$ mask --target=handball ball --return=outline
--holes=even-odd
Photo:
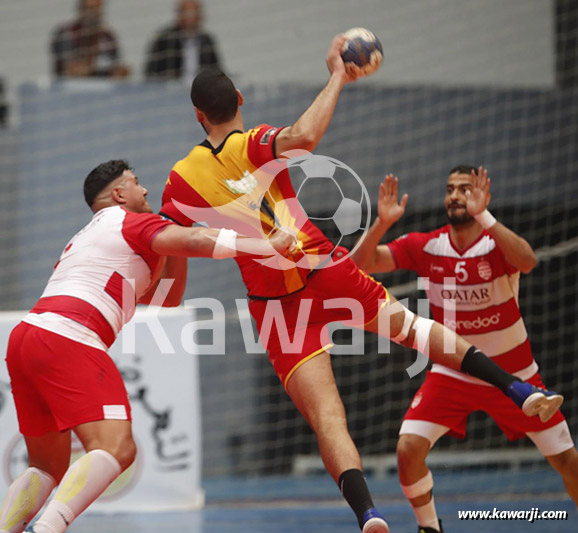
[[[344,32],[347,39],[342,48],[341,53],[348,74],[356,78],[362,76],[370,75],[378,69],[381,63],[383,55],[383,50],[382,45],[377,37],[370,31],[364,28],[357,27]]]

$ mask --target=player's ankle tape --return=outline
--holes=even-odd
[[[430,492],[433,488],[433,477],[431,471],[428,471],[428,474],[413,484],[408,486],[401,485],[402,491],[407,499],[413,499],[426,494]]]

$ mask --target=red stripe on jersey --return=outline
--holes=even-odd
[[[528,337],[526,341],[519,345],[515,348],[507,352],[491,358],[492,360],[509,373],[514,373],[530,366],[534,361],[532,354],[530,341]]]
[[[171,170],[162,197],[162,205],[161,212],[167,215],[181,225],[189,227],[193,225],[195,221],[190,218],[174,205],[173,199],[177,199],[181,203],[198,207],[211,207],[211,205],[186,182],[175,170]]]
[[[126,297],[126,303],[130,302],[131,306],[136,303],[136,295],[134,289],[124,277],[117,272],[114,272],[109,279],[104,289],[106,293],[110,295],[120,308],[124,310],[123,303]],[[124,290],[130,291],[128,295],[124,295]]]
[[[427,291],[433,318],[467,338],[478,335],[477,342],[484,344],[487,355],[501,354],[491,358],[507,371],[516,372],[527,368],[534,362],[529,341],[522,320],[517,300],[519,272],[507,261],[503,252],[489,234],[485,231],[466,249],[459,251],[451,240],[450,226],[446,225],[428,233],[410,233],[390,242],[388,246],[394,257],[398,268],[413,270],[422,278],[430,282]],[[455,311],[443,311],[446,301],[455,300]],[[452,279],[450,284],[445,282],[446,277]]]
[[[98,309],[88,302],[75,297],[61,295],[41,298],[30,312],[32,313],[39,314],[50,312],[70,319],[86,327],[97,334],[107,347],[111,346],[115,340],[116,336],[112,327]]]
[[[510,275],[517,271],[510,269],[504,264],[505,260],[499,253],[493,251],[485,255],[472,258],[459,258],[434,255],[424,251],[423,256],[426,265],[429,265],[429,270],[422,269],[421,276],[426,277],[434,283],[443,284],[447,278],[456,279],[460,285],[480,285],[491,281],[503,275]]]
[[[519,307],[516,301],[513,297],[507,302],[502,304],[489,307],[485,309],[474,311],[467,311],[457,310],[452,312],[435,305],[430,302],[430,306],[434,320],[443,324],[461,335],[469,335],[500,331],[513,325],[520,319]]]
[[[511,274],[516,273],[517,269],[507,262],[504,255],[488,233],[484,231],[476,241],[466,249],[458,251],[450,237],[448,225],[428,233],[410,233],[402,236],[390,242],[388,246],[394,257],[397,267],[416,271],[420,276],[428,278],[438,283],[442,283],[444,277],[455,277],[461,284],[470,284],[483,283],[495,278],[504,273]]]

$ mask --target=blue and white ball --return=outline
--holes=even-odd
[[[354,77],[366,76],[371,74],[377,70],[381,64],[383,57],[383,48],[381,43],[377,37],[370,31],[364,28],[357,27],[346,31],[345,34],[348,39],[343,45],[341,53],[347,72]]]

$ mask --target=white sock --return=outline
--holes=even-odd
[[[4,532],[9,533],[18,533],[22,532],[46,501],[56,484],[54,478],[46,472],[34,467],[30,467],[11,484],[9,488],[0,512],[0,533]]]
[[[418,507],[413,507],[414,514],[415,514],[418,525],[424,527],[429,527],[439,531],[440,527],[435,506],[433,494],[430,501],[428,504]]]
[[[109,453],[103,450],[93,450],[74,462],[67,471],[54,497],[49,504],[34,526],[35,533],[63,533],[76,517],[84,511],[118,476],[121,472],[121,467],[117,460]]]

